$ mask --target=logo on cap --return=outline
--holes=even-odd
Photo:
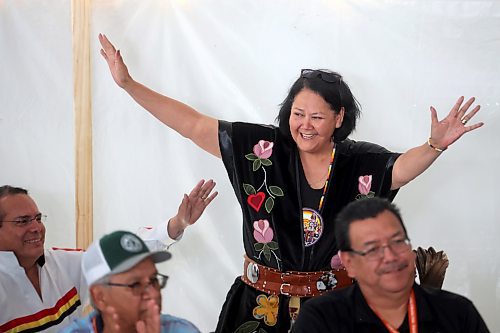
[[[130,234],[125,234],[120,238],[120,243],[123,249],[129,252],[138,252],[142,251],[143,247],[143,246],[140,240],[136,237]]]

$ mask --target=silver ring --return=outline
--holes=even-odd
[[[468,118],[467,120],[464,116],[464,118],[462,118],[461,123],[464,125],[466,125],[467,121],[468,123]]]
[[[206,200],[208,198],[205,196],[201,196],[202,201],[203,200]]]

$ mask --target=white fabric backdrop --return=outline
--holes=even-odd
[[[394,151],[402,151],[426,141],[430,125],[429,105],[434,105],[442,118],[460,95],[476,96],[483,108],[476,118],[487,123],[482,129],[468,135],[446,151],[429,171],[400,191],[395,201],[400,207],[414,245],[445,250],[451,260],[443,288],[468,296],[476,304],[492,332],[500,331],[500,251],[496,243],[500,233],[498,200],[500,151],[495,147],[498,142],[500,98],[500,1],[321,1],[165,0],[133,1],[93,0],[91,20],[92,38],[94,133],[94,236],[120,228],[134,230],[140,225],[155,224],[174,214],[183,192],[187,191],[201,178],[215,178],[220,195],[196,226],[188,229],[182,242],[171,248],[175,259],[161,266],[162,271],[173,276],[164,294],[164,311],[192,320],[204,332],[213,330],[226,293],[242,266],[241,214],[221,161],[205,153],[143,111],[125,93],[115,86],[100,55],[97,34],[103,32],[120,48],[134,78],[217,118],[273,124],[280,103],[302,68],[329,68],[341,72],[363,107],[363,116],[353,138],[378,143]],[[28,187],[42,211],[49,216],[47,246],[74,246],[74,118],[72,108],[72,66],[70,2],[59,0],[0,0],[0,183]]]

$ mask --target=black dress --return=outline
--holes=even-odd
[[[398,191],[391,191],[392,167],[399,154],[390,152],[380,146],[369,143],[347,140],[336,144],[334,161],[324,200],[323,209],[317,213],[323,218],[310,233],[314,236],[305,240],[303,209],[311,200],[307,182],[301,181],[304,177],[296,145],[285,138],[276,127],[237,122],[233,123],[219,121],[219,143],[224,164],[242,210],[243,220],[243,238],[246,255],[257,263],[284,271],[316,271],[329,269],[332,258],[338,251],[334,234],[334,217],[349,202],[367,196],[379,196],[393,199]],[[289,297],[283,296],[272,296],[246,285],[238,276],[228,293],[219,318],[216,332],[287,332],[290,327],[288,308]],[[314,213],[318,208],[316,204],[309,210]]]

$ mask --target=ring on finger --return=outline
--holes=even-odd
[[[466,125],[466,124],[469,120],[468,119],[464,117],[464,118],[461,119],[461,123],[464,125]]]

